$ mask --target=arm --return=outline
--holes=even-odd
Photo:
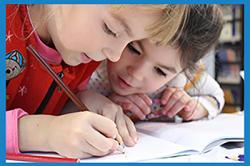
[[[27,115],[27,113],[21,109],[13,109],[15,110],[10,110],[6,112],[6,152],[9,153],[20,153],[19,149],[18,132],[18,120],[22,117],[26,115]]]
[[[193,77],[194,78],[199,78],[195,80],[193,80],[194,84],[193,86],[189,86],[190,84],[190,82],[185,85],[185,89],[189,95],[196,99],[197,101],[201,103],[204,108],[208,111],[208,118],[212,118],[218,115],[221,111],[223,107],[225,102],[224,95],[223,91],[218,83],[207,73],[204,70],[199,73],[200,72],[196,72]]]
[[[20,109],[16,109],[11,111],[7,111],[6,115],[7,145],[7,152],[19,153],[19,150],[25,152],[30,151],[56,152],[61,155],[68,157],[85,158],[93,156],[102,156],[114,151],[118,147],[118,143],[114,139],[118,132],[114,123],[110,120],[104,117],[87,111],[85,112],[78,112],[60,116],[42,115],[37,115],[15,116],[15,114],[19,114],[25,111]],[[14,147],[7,141],[16,141],[15,144],[17,145],[14,150],[10,148]],[[14,131],[15,133],[15,137],[9,137]],[[12,127],[14,119],[17,125]]]
[[[187,108],[183,109],[183,111],[179,111],[179,115],[185,119],[188,120],[201,119],[199,118],[205,117],[212,118],[216,116],[222,110],[224,103],[224,95],[222,90],[219,85],[210,75],[205,72],[204,68],[200,67],[202,68],[198,68],[195,73],[189,73],[188,77],[191,78],[185,85],[183,89],[191,98],[192,96],[193,104],[188,105],[190,106],[188,107],[193,107],[195,108],[194,112],[191,110]],[[177,77],[173,80],[172,80],[170,85],[176,85],[180,79],[181,78],[186,77],[183,73]],[[169,91],[165,91],[164,90],[162,99],[167,98],[168,101],[169,96],[174,92]],[[194,114],[190,117],[184,116],[192,113]],[[194,107],[195,103],[196,107]]]

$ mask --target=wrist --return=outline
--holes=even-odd
[[[19,145],[20,151],[51,151],[51,149],[49,145],[49,139],[50,137],[49,130],[51,127],[51,122],[55,117],[56,116],[46,115],[28,115],[30,116],[26,116],[19,119]]]

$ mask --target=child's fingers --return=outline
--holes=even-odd
[[[168,103],[169,99],[172,95],[177,89],[175,88],[166,88],[163,93],[161,99],[161,103],[164,105]]]
[[[146,104],[150,106],[152,103],[152,101],[150,97],[145,94],[138,94],[145,102]]]
[[[146,115],[150,113],[150,111],[151,111],[149,106],[141,97],[137,95],[132,95],[134,96],[128,96],[128,97],[132,103],[133,102],[136,106],[137,104],[137,106],[144,115]]]
[[[136,142],[137,144],[138,139],[138,135],[137,134],[136,128],[133,122],[130,118],[125,115],[124,116],[125,120],[128,128],[128,130],[130,134],[130,135],[132,138],[135,144]]]
[[[126,122],[124,116],[125,118],[125,116],[122,111],[120,111],[117,113],[116,122],[119,133],[123,139],[124,143],[128,146],[133,146],[135,143],[131,137],[130,136],[127,126]]]
[[[188,99],[184,97],[186,96],[184,94],[170,109],[166,114],[168,117],[172,117],[179,113],[185,106],[186,103]]]
[[[120,106],[113,103],[109,103],[111,104],[105,104],[107,105],[103,106],[102,115],[112,120],[113,121],[115,121],[116,115],[116,113],[119,106],[120,108]]]
[[[142,99],[136,95],[128,96],[127,97],[121,96],[114,94],[110,96],[111,100],[120,105],[123,109],[124,110],[126,110],[132,113],[140,119],[145,119],[145,113],[143,112],[150,112],[150,108],[143,99],[148,100],[145,98]],[[137,97],[131,97],[133,96],[137,96]]]
[[[174,92],[170,97],[168,101],[164,107],[162,112],[163,112],[164,115],[167,115],[167,112],[170,111],[170,107],[171,108],[175,105],[176,101],[177,103],[179,99],[180,100],[183,95],[182,91],[180,90],[178,90]]]
[[[117,132],[116,124],[110,119],[100,115],[92,113],[91,117],[89,117],[90,124],[93,128],[101,133],[106,136],[110,138],[114,138],[116,136]]]
[[[116,103],[120,105],[122,108],[122,109],[130,112],[136,116],[140,119],[142,120],[145,119],[145,115],[143,111],[138,106],[138,105],[133,102],[133,98],[128,96],[126,97],[116,95],[112,95],[111,99]],[[146,102],[143,102],[146,107],[148,105],[144,103]],[[142,103],[141,105],[143,105]]]
[[[180,112],[180,116],[185,120],[187,121],[192,119],[193,118],[193,114],[195,110],[197,105],[197,101],[193,100],[190,100],[186,105],[184,109],[185,110]]]
[[[127,110],[129,111],[136,116],[141,120],[145,119],[146,115],[139,109],[137,105],[133,104],[129,106],[131,107]]]
[[[91,128],[88,132],[85,137],[87,137],[86,141],[91,145],[98,151],[100,151],[104,153],[107,153],[112,150],[113,147],[115,142],[117,142],[113,139],[116,137],[114,135],[114,138],[108,138],[104,136],[104,135],[93,128]]]
[[[82,144],[81,142],[82,150],[84,152],[90,154],[93,156],[103,156],[107,154],[111,151],[113,151],[113,146],[111,147],[109,151],[101,151],[97,149],[93,146],[86,140],[81,140]]]
[[[117,95],[112,95],[110,98],[112,101],[121,106],[125,103],[131,103],[131,101],[125,97]]]

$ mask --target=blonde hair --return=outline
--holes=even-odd
[[[42,16],[39,23],[35,25],[31,23],[33,27],[32,31],[28,33],[26,33],[24,29],[25,27],[26,22],[28,21],[30,17],[29,13],[29,9],[28,8],[34,5],[27,5],[27,11],[26,15],[23,16],[23,22],[20,28],[21,28],[21,34],[17,34],[13,29],[13,35],[17,38],[21,40],[25,40],[29,39],[29,38],[37,29],[40,25],[45,23],[52,15],[53,17],[54,12],[48,11],[45,7],[45,5],[41,4],[39,5],[35,5],[40,8],[43,13],[41,13]],[[11,20],[10,27],[14,29],[14,22],[15,18],[19,11],[20,5],[18,5],[20,4],[16,5],[16,8],[14,12],[7,16],[6,15],[6,19],[10,19]]]
[[[185,22],[188,9],[188,5],[180,5],[160,4],[145,4],[127,5],[117,4],[111,6],[115,9],[119,9],[125,6],[132,6],[149,11],[150,12],[157,12],[161,14],[160,18],[153,23],[147,27],[145,27],[145,30],[149,33],[149,37],[152,42],[165,45],[172,43],[177,40],[178,40],[178,35],[176,36],[177,31],[180,32],[182,28],[183,23]]]
[[[185,21],[187,16],[188,6],[186,5],[168,5],[164,4],[162,5],[150,5],[146,8],[158,11],[157,10],[161,12],[162,13],[160,18],[155,22],[153,24],[146,28],[150,35],[150,39],[157,44],[166,45],[173,43],[178,40],[179,35],[176,32],[181,33]]]

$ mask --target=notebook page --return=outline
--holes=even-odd
[[[188,148],[178,145],[175,144],[164,140],[140,133],[139,134],[139,139],[137,144],[133,147],[126,147],[126,150],[125,154],[114,153],[104,157],[95,157],[88,159],[81,160],[81,162],[131,162],[146,161],[152,159],[158,159],[160,158],[174,155],[179,152],[186,151],[188,150]]]
[[[181,145],[185,146],[198,151],[202,152],[205,147],[209,144],[219,139],[228,138],[244,138],[244,118],[243,114],[239,115],[233,114],[221,114],[214,119],[210,120],[203,120],[184,123],[177,123],[151,122],[143,122],[136,125],[138,131],[175,143]]]

